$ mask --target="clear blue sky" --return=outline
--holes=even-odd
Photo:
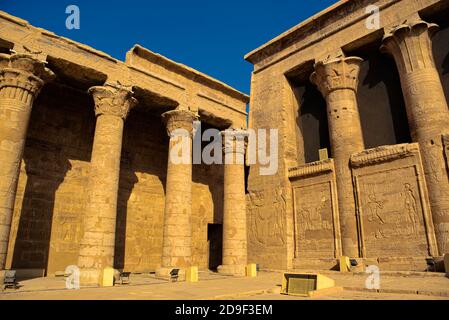
[[[338,1],[335,0],[239,0],[228,0],[224,1],[212,0],[127,0],[74,0],[70,1],[60,0],[0,0],[0,9],[29,21],[33,25],[47,29],[57,34],[91,46],[105,52],[118,59],[123,60],[127,51],[136,43],[176,61],[187,65],[216,78],[244,92],[249,93],[252,65],[243,59],[244,55],[307,18]],[[64,26],[68,15],[64,12],[69,4],[78,5],[81,13],[81,30],[69,30]]]

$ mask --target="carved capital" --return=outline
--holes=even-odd
[[[247,141],[248,133],[246,130],[238,129],[228,129],[221,132],[223,143],[223,150],[224,154],[232,153],[239,154],[245,154],[247,145]]]
[[[95,104],[95,112],[96,116],[103,115],[110,115],[119,117],[125,120],[128,116],[129,112],[138,102],[133,96],[133,92],[119,85],[110,84],[106,84],[103,86],[98,86],[90,88],[88,91],[93,97]]]
[[[362,58],[354,57],[344,57],[340,58],[317,62],[315,65],[315,72],[310,77],[310,81],[316,85],[325,98],[333,91],[341,89],[347,89],[357,91],[357,87],[359,80],[360,65],[363,60]]]
[[[162,114],[162,118],[166,126],[167,133],[170,137],[182,135],[180,134],[185,133],[191,136],[195,133],[192,131],[194,130],[193,125],[194,121],[198,120],[198,116],[194,113],[188,110],[173,110]]]
[[[414,20],[410,21],[407,21],[400,25],[394,27],[385,34],[381,48],[382,52],[390,54],[394,57],[400,73],[409,73],[417,70],[429,68],[435,68],[435,64],[432,51],[432,45],[431,40],[433,36],[439,28],[438,25],[420,20]]]
[[[339,58],[317,62],[315,65],[315,72],[311,75],[310,79],[320,90],[324,97],[327,97],[330,92],[341,89],[347,89],[357,91],[359,73],[360,69],[360,65],[363,59],[356,57],[343,57]]]
[[[49,69],[45,67],[45,62],[26,54],[18,54],[8,55],[2,54],[0,57],[0,89],[9,88],[24,90],[34,98],[35,98],[46,81],[49,81],[55,76]],[[7,96],[14,99],[24,99],[24,102],[30,101],[28,96],[17,90],[10,90]]]

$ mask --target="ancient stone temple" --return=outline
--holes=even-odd
[[[382,270],[426,270],[429,260],[438,260],[449,251],[449,0],[342,0],[248,54],[245,59],[254,65],[250,97],[208,76],[137,45],[128,52],[123,62],[100,51],[33,26],[26,21],[0,11],[0,279],[4,270],[13,269],[29,277],[50,276],[64,272],[69,265],[80,268],[82,284],[99,284],[103,272],[112,268],[132,272],[152,272],[164,278],[175,268],[184,272],[190,267],[242,276],[248,264],[258,264],[261,269],[334,269],[342,255],[361,265],[377,265]],[[197,159],[207,142],[202,133],[214,128],[218,137],[228,137],[214,153],[236,161],[209,164]],[[276,131],[279,143],[264,151],[277,155],[277,171],[262,175],[264,161],[251,161]],[[170,161],[173,154],[187,161]],[[249,125],[246,109],[250,101]],[[258,131],[268,132],[262,139]],[[251,143],[256,132],[257,144]]]
[[[279,128],[279,170],[275,176],[258,175],[258,165],[252,165],[249,176],[247,200],[248,232],[248,259],[259,263],[266,268],[322,269],[335,267],[338,256],[344,255],[357,260],[361,264],[379,266],[381,270],[426,270],[426,259],[438,258],[449,252],[449,182],[448,178],[449,122],[449,2],[434,0],[362,0],[358,1],[340,1],[326,10],[303,22],[250,53],[244,58],[253,64],[249,128]]]
[[[175,164],[168,161],[170,147],[179,137],[176,129],[183,129],[190,148],[195,135],[209,128],[232,133],[246,128],[248,96],[208,76],[137,45],[128,52],[125,61],[119,61],[97,50],[32,26],[23,20],[0,11],[0,270],[14,269],[32,276],[53,275],[74,264],[82,270],[82,282],[98,283],[102,270],[111,267],[132,272],[157,272],[164,274],[167,270],[196,266],[202,269],[222,269],[225,273],[238,274],[246,264],[246,230],[234,233],[234,219],[246,225],[244,164],[220,165],[192,164],[191,150],[185,151],[190,159],[187,163]],[[241,153],[246,151],[225,147],[225,153]],[[194,120],[202,125],[193,127]]]

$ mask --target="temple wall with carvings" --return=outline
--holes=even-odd
[[[335,172],[337,182],[345,177],[346,185],[355,188],[355,179],[359,179],[359,190],[336,194],[343,203],[353,196],[356,211],[383,212],[392,221],[383,223],[370,216],[349,214],[340,208],[340,226],[342,234],[343,248],[351,246],[356,251],[342,250],[349,256],[380,265],[386,270],[426,270],[425,258],[441,256],[447,243],[444,235],[438,235],[439,230],[444,233],[446,226],[434,221],[430,228],[427,221],[447,215],[435,205],[448,197],[445,190],[435,197],[436,181],[447,186],[449,182],[447,175],[434,178],[427,173],[442,167],[449,168],[443,154],[439,151],[437,164],[434,154],[429,156],[425,141],[420,142],[421,153],[380,164],[370,164],[361,169],[349,166],[349,156],[373,148],[385,146],[394,148],[417,141],[412,128],[410,115],[412,104],[404,98],[403,69],[396,67],[397,61],[380,49],[385,34],[392,28],[406,21],[425,20],[431,29],[434,22],[441,28],[432,36],[431,47],[436,70],[445,95],[443,105],[449,101],[448,68],[449,48],[447,44],[449,5],[445,1],[379,0],[368,0],[355,2],[342,2],[295,27],[245,56],[253,66],[249,128],[279,128],[279,149],[280,170],[276,176],[260,177],[258,165],[252,166],[249,174],[247,203],[249,220],[252,224],[249,233],[249,259],[260,263],[262,268],[272,268],[318,266],[329,268],[338,265],[335,256],[328,251],[326,262],[319,256],[319,243],[325,239],[326,227],[316,231],[323,233],[319,240],[311,233],[304,238],[304,230],[309,222],[297,229],[298,211],[304,213],[320,205],[320,197],[325,191],[317,186],[304,188],[311,181],[325,179],[322,175],[289,179],[289,170],[310,166],[325,158],[320,157],[319,149],[327,149],[329,158],[335,158],[334,148],[339,152]],[[380,8],[380,28],[371,31],[365,26],[366,5],[374,4]],[[347,108],[356,105],[361,131],[360,138],[357,121],[344,128],[335,129],[339,118],[345,118]],[[316,63],[336,63],[334,69],[312,84],[311,75],[317,70]],[[444,134],[445,126],[440,126],[435,117],[434,122],[438,135],[427,143],[440,145],[440,139],[448,145]],[[349,62],[345,71],[335,61],[344,61],[345,57],[361,57],[360,61],[351,66]],[[326,96],[339,82],[341,89],[348,89],[353,92],[330,97]],[[316,249],[314,257],[298,250],[299,241]],[[345,72],[351,73],[357,83],[354,89],[342,79]],[[342,157],[341,149],[361,142],[362,146]],[[281,209],[275,207],[280,192],[285,200]],[[279,240],[261,240],[262,235],[277,235]],[[422,87],[422,99],[433,99]],[[323,201],[323,212],[329,209],[329,202]],[[418,174],[414,168],[421,166],[425,168]],[[386,199],[379,202],[377,191]],[[443,100],[436,92],[435,99]],[[280,191],[274,194],[277,187]]]
[[[405,257],[421,258],[421,268],[426,269],[425,257],[432,256],[438,256],[434,229],[425,179],[418,144],[403,144],[401,145],[379,147],[375,149],[370,149],[351,157],[351,163],[358,207],[357,218],[360,235],[360,247],[361,257],[369,259],[390,259],[390,264],[394,264],[394,259]]]
[[[339,215],[334,163],[331,159],[311,163],[295,168],[289,169],[289,176],[292,183],[293,193],[295,249],[294,268],[324,268],[326,263],[330,269],[334,266],[335,259],[341,256],[341,241]]]

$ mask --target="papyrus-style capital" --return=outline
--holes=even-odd
[[[224,154],[232,153],[239,154],[245,154],[247,145],[247,138],[249,134],[246,130],[238,129],[228,129],[221,132],[223,143],[223,150]]]
[[[310,79],[320,90],[324,97],[327,97],[330,92],[341,89],[349,89],[357,92],[358,78],[360,69],[360,65],[363,59],[356,57],[344,57],[325,61],[316,62],[315,67],[315,72],[311,75]]]
[[[194,121],[198,120],[198,116],[194,113],[190,111],[186,110],[173,110],[162,114],[162,118],[165,124],[167,129],[167,133],[170,137],[174,136],[178,136],[183,133],[187,133],[191,136],[193,135],[194,131],[193,125]]]
[[[98,86],[90,88],[88,92],[93,96],[95,103],[95,112],[96,116],[103,115],[110,115],[119,117],[125,120],[128,116],[129,112],[138,102],[133,96],[133,92],[121,86],[112,84],[106,84],[103,86]]]
[[[412,21],[408,21],[389,30],[383,38],[383,43],[380,50],[393,56],[397,64],[400,73],[409,73],[417,70],[429,68],[435,68],[435,64],[432,53],[432,45],[431,40],[433,36],[439,28],[438,25],[420,20],[416,20]]]
[[[32,98],[35,98],[46,81],[50,80],[55,76],[49,69],[45,67],[45,62],[26,54],[16,54],[10,55],[2,54],[0,57],[0,90],[4,88],[16,88],[24,90],[30,94]],[[14,99],[24,99],[25,104],[30,97],[21,93],[19,90],[12,90],[8,97]]]

